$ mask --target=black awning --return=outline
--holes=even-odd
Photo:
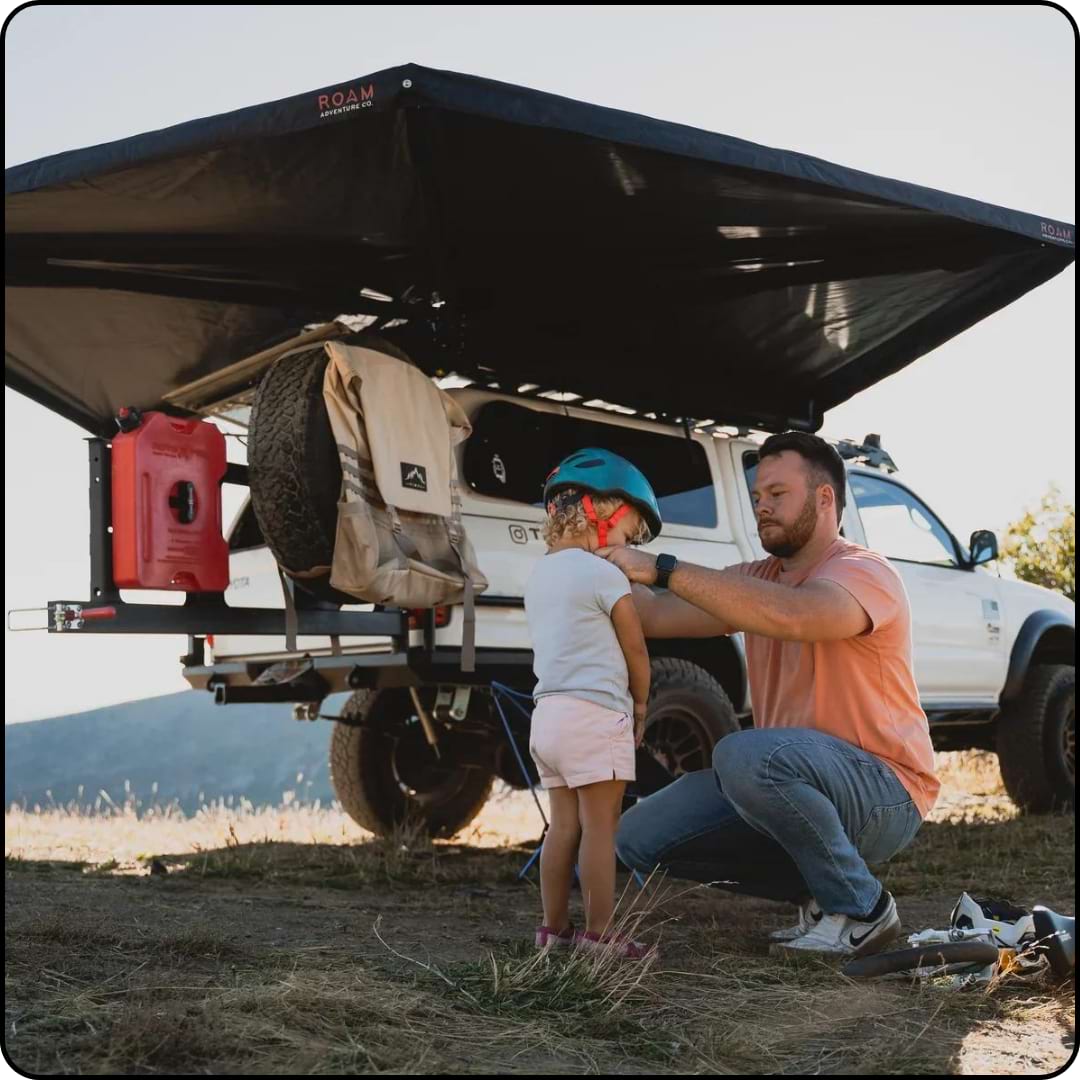
[[[509,388],[529,381],[664,414],[777,427],[818,427],[824,411],[902,367],[1062,270],[1074,259],[1073,226],[841,167],[807,156],[492,81],[408,65],[309,93],[6,169],[6,383],[92,430],[106,432],[119,406],[155,407],[165,393],[335,315],[371,312],[408,320],[396,331],[426,371],[451,370]]]

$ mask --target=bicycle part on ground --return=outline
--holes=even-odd
[[[1075,919],[1060,915],[1038,904],[1031,913],[1005,901],[974,898],[964,892],[953,909],[949,929],[926,929],[906,937],[910,948],[863,958],[845,965],[843,973],[855,978],[894,975],[925,979],[949,976],[953,989],[981,985],[1003,977],[1024,979],[1042,975],[1049,967],[1057,977],[1066,978],[1075,973]]]
[[[928,929],[909,935],[906,940],[911,948],[951,942],[974,941],[982,941],[996,947],[1000,947],[994,939],[994,931],[988,927],[965,929],[952,927],[948,929]]]
[[[1002,947],[1019,947],[1035,937],[1035,925],[1031,914],[1028,910],[1013,904],[1009,901],[991,898],[976,898],[964,891],[953,908],[950,917],[950,925],[957,929],[985,929],[991,931],[994,943]]]
[[[1046,951],[1051,968],[1055,975],[1062,978],[1067,978],[1075,975],[1075,918],[1060,915],[1040,904],[1033,908],[1033,918],[1038,942]]]
[[[986,941],[963,941],[928,945],[858,958],[845,965],[842,970],[843,974],[855,978],[875,977],[895,973],[908,973],[915,977],[920,972],[924,978],[927,972],[941,973],[942,969],[960,964],[980,968],[998,963],[999,949]]]

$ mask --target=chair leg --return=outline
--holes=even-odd
[[[518,880],[524,879],[528,874],[535,863],[539,860],[542,850],[542,843],[537,847],[521,870],[518,875]]]

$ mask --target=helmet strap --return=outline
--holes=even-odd
[[[607,543],[607,531],[629,512],[630,507],[624,504],[617,508],[608,519],[600,519],[597,514],[592,500],[589,495],[583,495],[581,503],[589,522],[596,527],[598,535],[598,547],[605,547]]]

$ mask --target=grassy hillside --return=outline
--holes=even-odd
[[[123,803],[129,794],[147,804],[176,802],[190,815],[200,804],[227,795],[246,798],[255,804],[278,804],[287,789],[305,801],[332,798],[327,766],[327,749],[332,726],[327,722],[294,722],[289,705],[216,706],[209,693],[191,691],[5,727],[5,804],[62,804],[95,805],[103,789],[115,803]]]

